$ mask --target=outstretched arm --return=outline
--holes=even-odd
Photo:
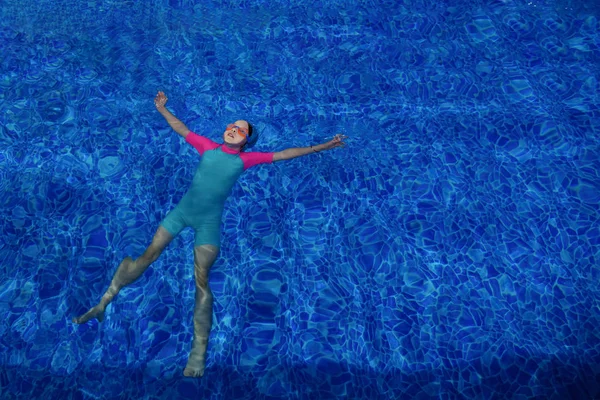
[[[342,140],[348,137],[341,134],[337,134],[332,140],[328,142],[323,144],[300,148],[291,148],[278,152],[274,153],[273,162],[290,159],[314,153],[335,148],[341,146],[345,146],[345,144]]]
[[[156,107],[159,112],[166,120],[172,128],[174,130],[185,139],[190,131],[187,127],[170,112],[166,109],[165,105],[168,99],[164,93],[159,91],[154,101]]]

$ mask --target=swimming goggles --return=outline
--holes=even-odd
[[[233,130],[231,129],[237,128],[237,132],[243,136],[247,138],[248,136],[248,130],[245,128],[240,127],[234,124],[231,124],[227,125],[227,130]]]

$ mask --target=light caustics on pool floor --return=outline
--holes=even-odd
[[[597,12],[591,6],[558,2],[377,2],[357,4],[226,2],[193,5],[183,2],[11,2],[0,9],[0,209],[0,316],[2,398],[213,398],[384,399],[407,398],[593,398],[599,391],[598,285],[599,217],[599,38]],[[225,124],[242,117],[251,120],[262,136],[254,151],[274,151],[320,143],[343,131],[349,138],[345,148],[251,169],[242,176],[227,203],[223,221],[223,247],[209,278],[215,301],[206,375],[198,380],[182,378],[193,327],[193,232],[183,231],[148,272],[110,305],[105,323],[74,326],[69,320],[99,300],[122,257],[141,255],[163,217],[185,194],[200,158],[157,114],[151,101],[158,89],[168,93],[170,109],[194,131],[219,142]]]

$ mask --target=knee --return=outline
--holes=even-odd
[[[150,248],[147,249],[147,250],[142,256],[147,262],[152,263],[157,260],[162,252],[160,249]]]
[[[199,269],[198,266],[195,266],[194,276],[196,289],[205,292],[210,291],[209,287],[208,286],[208,274]]]
[[[158,250],[152,254],[152,260],[153,262],[157,260],[161,254],[162,252],[162,250]]]
[[[202,277],[196,277],[195,281],[196,289],[207,294],[211,292],[210,291],[208,284],[208,279],[206,279]]]
[[[214,299],[213,295],[211,291],[208,287],[202,288],[197,286],[196,291],[196,304],[199,310],[204,309],[207,307],[212,307],[213,299]]]

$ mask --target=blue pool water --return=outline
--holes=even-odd
[[[591,399],[600,397],[600,149],[600,28],[598,6],[566,1],[445,1],[299,2],[230,0],[221,2],[149,1],[8,1],[0,6],[0,378],[2,399],[504,399]],[[183,231],[138,282],[123,290],[107,310],[106,322],[76,326],[69,320],[98,302],[122,258],[141,255],[164,217],[185,194],[200,159],[197,152],[172,131],[154,108],[153,97],[159,89],[168,93],[170,110],[196,132],[220,142],[225,124],[244,117],[263,135],[254,151],[276,151],[326,142],[336,133],[348,134],[347,147],[247,170],[226,203],[220,256],[211,270],[210,285],[216,298],[205,376],[196,380],[181,376],[191,344],[194,297],[192,230]]]

